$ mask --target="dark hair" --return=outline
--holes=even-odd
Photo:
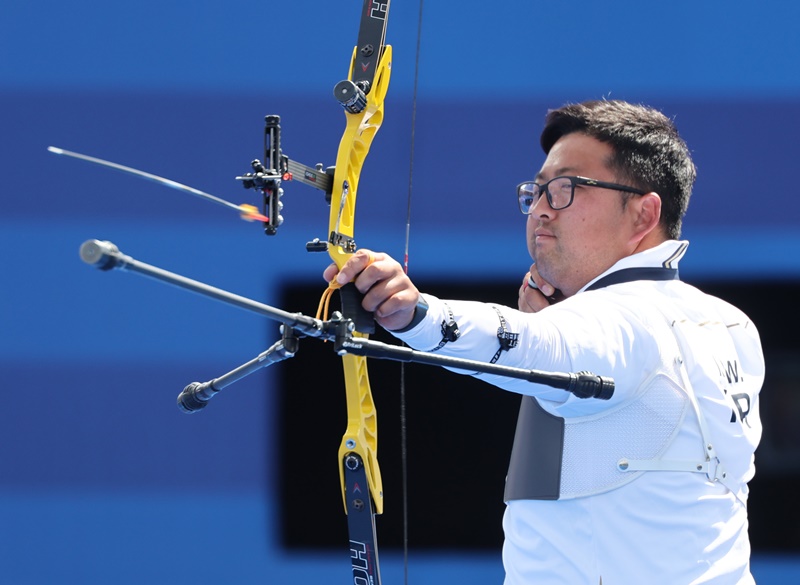
[[[561,137],[571,133],[581,133],[592,137],[611,146],[615,154],[608,163],[617,176],[616,180],[644,190],[657,192],[662,200],[662,213],[660,222],[669,238],[676,239],[680,238],[682,218],[685,214],[696,176],[696,170],[685,142],[679,135],[673,122],[662,113],[652,108],[616,100],[598,100],[575,104],[570,104],[548,112],[540,140],[541,145],[546,155]]]

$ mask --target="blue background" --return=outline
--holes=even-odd
[[[4,4],[0,18],[0,262],[0,370],[3,382],[0,416],[0,582],[17,584],[126,583],[297,583],[348,582],[346,553],[288,553],[278,545],[275,455],[288,449],[275,429],[272,372],[263,371],[232,387],[202,415],[183,417],[173,405],[178,391],[191,380],[210,380],[262,352],[276,337],[278,328],[242,311],[123,273],[100,274],[79,261],[78,248],[87,238],[109,239],[135,258],[262,301],[276,303],[286,282],[319,283],[325,259],[305,253],[305,241],[326,235],[327,209],[320,193],[298,184],[286,184],[286,225],[274,239],[219,206],[91,165],[50,155],[49,144],[93,155],[171,178],[238,203],[257,202],[232,179],[260,155],[263,115],[281,114],[285,153],[299,162],[332,164],[345,118],[331,96],[332,85],[346,76],[360,12],[359,0],[110,2],[34,0]],[[411,274],[421,279],[446,276],[461,282],[519,278],[529,264],[512,187],[535,173],[542,161],[537,139],[546,109],[570,101],[606,97],[649,103],[674,118],[694,153],[700,174],[684,232],[693,245],[681,269],[686,278],[800,279],[800,202],[795,194],[800,110],[799,4],[770,0],[729,2],[499,3],[464,0],[425,5],[419,68],[411,226]],[[395,57],[384,123],[361,175],[358,244],[402,256],[409,178],[418,4],[397,1],[391,6],[388,35]],[[410,582],[496,583],[503,579],[499,553],[463,556],[453,551],[411,555]],[[800,580],[800,560],[761,553],[752,562],[760,584]],[[397,552],[382,552],[385,583],[402,581],[402,559]],[[339,437],[324,438],[326,447],[335,450]]]

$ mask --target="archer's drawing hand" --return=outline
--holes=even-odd
[[[535,263],[525,275],[519,290],[518,307],[521,312],[534,313],[539,311],[559,300],[560,292],[555,289],[552,285],[543,279],[536,268]]]
[[[324,271],[323,276],[328,283],[334,280],[341,286],[352,281],[356,287],[364,296],[362,306],[365,310],[374,313],[376,322],[388,331],[401,329],[411,322],[421,294],[405,273],[401,265],[387,254],[362,249],[356,252],[338,271],[336,264],[332,264]]]

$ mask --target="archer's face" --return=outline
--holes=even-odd
[[[527,228],[528,248],[541,276],[569,297],[621,258],[630,254],[631,215],[623,207],[621,193],[611,190],[579,185],[575,187],[573,203],[568,207],[557,211],[551,208],[546,197],[541,197],[528,217]],[[613,152],[609,145],[583,134],[571,133],[559,139],[552,148],[535,180],[541,184],[557,176],[580,176],[603,181],[618,182],[607,163]]]

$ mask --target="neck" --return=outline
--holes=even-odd
[[[585,287],[587,283],[593,280],[598,276],[606,271],[620,260],[656,247],[669,239],[660,230],[656,233],[655,231],[651,232],[639,241],[631,244],[622,254],[615,258],[612,258],[608,264],[597,268],[590,276],[584,275],[580,278],[576,278],[573,282],[564,285],[559,290],[563,293],[564,297],[568,297],[572,296]]]
[[[632,255],[658,246],[670,239],[660,230],[653,230],[644,237],[634,248],[630,255]]]

